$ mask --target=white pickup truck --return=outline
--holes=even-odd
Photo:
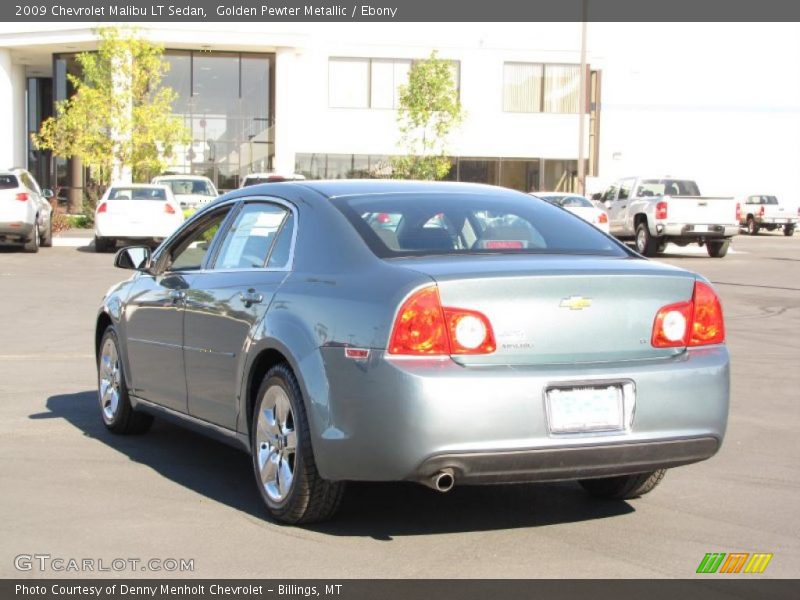
[[[739,204],[740,225],[744,228],[749,235],[756,235],[762,228],[771,231],[782,228],[785,236],[792,236],[800,217],[800,209],[796,212],[792,209],[780,204],[776,197],[772,195],[750,195],[743,199]]]
[[[603,203],[608,211],[610,233],[621,240],[635,240],[637,251],[646,256],[653,256],[663,251],[668,242],[682,246],[695,243],[706,247],[709,256],[717,258],[724,257],[728,250],[731,238],[739,232],[737,204],[733,197],[701,197],[697,184],[692,180],[663,177],[644,178],[631,177],[619,180],[609,187],[602,196]]]

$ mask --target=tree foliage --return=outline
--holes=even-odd
[[[39,132],[32,135],[33,144],[39,149],[52,151],[55,156],[65,158],[78,158],[90,169],[92,181],[102,187],[108,186],[112,179],[126,172],[131,173],[134,181],[145,181],[163,171],[176,146],[190,142],[189,133],[181,119],[172,114],[172,105],[178,94],[160,83],[171,65],[163,58],[163,47],[140,38],[135,30],[111,27],[98,29],[98,51],[79,53],[76,58],[81,72],[79,76],[67,74],[74,91],[71,97],[56,104],[55,115],[43,122]]]
[[[406,155],[393,158],[393,175],[397,178],[429,180],[441,179],[447,175],[451,167],[447,152],[448,135],[462,122],[464,116],[457,89],[454,81],[451,61],[438,58],[435,50],[428,59],[415,62],[410,69],[407,85],[400,86],[397,118],[400,135],[400,143],[406,150]]]

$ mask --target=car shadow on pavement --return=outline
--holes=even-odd
[[[394,483],[350,483],[340,512],[329,522],[305,527],[311,531],[336,536],[370,537],[377,540],[390,541],[396,537],[535,527],[619,516],[635,512],[628,502],[595,500],[583,492],[577,484],[569,482],[536,484],[457,487],[445,495],[415,483]],[[157,418],[148,433],[141,436],[117,436],[107,431],[101,422],[94,390],[76,393],[51,396],[46,402],[47,412],[30,415],[31,419],[63,418],[88,436],[127,456],[131,460],[147,466],[170,480],[209,498],[260,519],[267,519],[253,481],[249,457],[243,452]]]

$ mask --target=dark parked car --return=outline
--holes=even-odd
[[[632,498],[654,489],[668,468],[710,458],[722,444],[728,412],[729,362],[720,303],[709,282],[691,272],[647,261],[595,227],[549,203],[512,190],[468,184],[377,181],[275,183],[238,190],[202,208],[152,254],[145,246],[119,251],[115,264],[136,272],[105,296],[96,324],[100,411],[107,428],[118,433],[143,433],[157,414],[235,444],[250,453],[260,495],[273,518],[292,523],[323,520],[336,512],[347,480],[411,480],[444,492],[456,485],[573,479],[600,497]]]

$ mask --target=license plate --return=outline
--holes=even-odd
[[[599,431],[618,431],[624,429],[624,400],[622,387],[618,385],[560,388],[550,388],[546,395],[550,433],[575,433]]]
[[[694,231],[697,232],[708,232],[708,225],[695,225],[694,227]]]

